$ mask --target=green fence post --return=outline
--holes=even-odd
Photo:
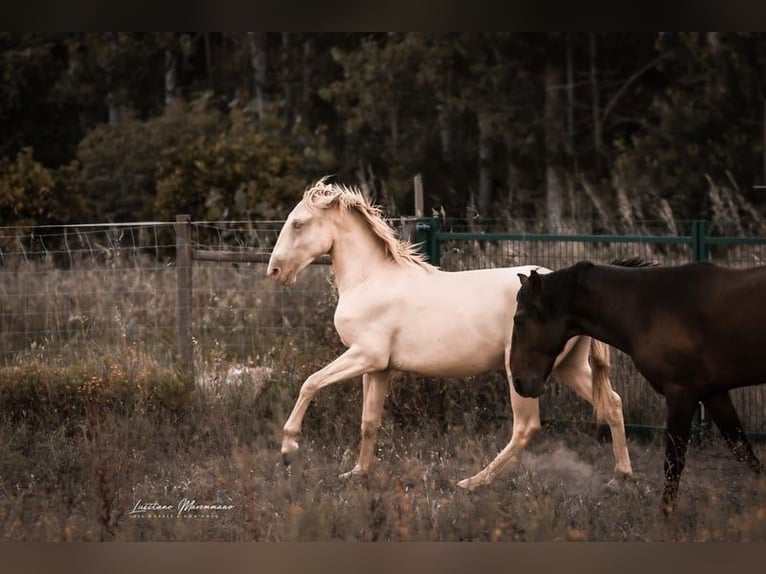
[[[707,237],[708,223],[704,220],[693,220],[691,234],[692,242],[692,253],[693,261],[698,262],[708,261],[709,257],[709,246],[707,242]],[[697,423],[694,430],[694,442],[700,446],[710,435],[710,422],[706,415],[704,406],[700,402],[697,408],[696,419]]]
[[[438,217],[432,217],[430,224],[429,253],[429,263],[435,266],[440,266],[440,243],[437,235],[440,230],[440,221]]]
[[[420,250],[427,259],[432,265],[439,266],[440,262],[440,246],[437,234],[440,230],[440,222],[437,216],[432,218],[418,220],[416,224],[416,243],[420,245]]]
[[[707,242],[707,237],[708,223],[704,220],[696,220],[692,222],[692,253],[694,261],[707,261],[709,258],[709,246]]]
[[[431,225],[431,219],[423,219],[425,218],[416,220],[415,235],[415,242],[417,245],[420,252],[430,261],[431,236],[432,232]]]

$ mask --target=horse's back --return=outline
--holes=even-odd
[[[378,281],[378,287],[386,302],[380,301],[376,312],[377,330],[391,332],[391,368],[434,376],[468,376],[503,368],[505,349],[510,337],[516,305],[515,295],[520,287],[519,273],[529,274],[532,269],[549,270],[533,266],[453,272],[430,270],[381,276]]]
[[[633,311],[637,319],[644,326],[638,333],[634,359],[641,368],[665,373],[666,378],[702,379],[728,387],[766,382],[766,362],[762,361],[763,342],[766,337],[766,267],[746,269],[732,269],[704,263],[665,268],[648,268],[632,271],[637,279],[636,287],[641,293],[641,303]]]

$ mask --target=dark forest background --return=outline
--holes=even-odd
[[[704,218],[762,230],[766,190],[766,33],[373,33],[0,33],[0,225],[42,224],[171,219],[179,212],[201,219],[278,219],[285,215],[309,183],[326,174],[363,188],[392,215],[413,214],[412,176],[423,174],[427,216],[435,210],[450,217],[523,218],[547,222],[551,229],[564,220],[634,223],[647,220],[676,221]]]

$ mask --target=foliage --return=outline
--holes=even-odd
[[[745,109],[763,109],[766,87],[763,64],[766,60],[766,50],[742,36],[732,35],[721,38],[720,43],[711,44],[697,34],[662,38],[659,49],[674,53],[675,57],[666,64],[668,73],[678,73],[678,79],[654,97],[641,131],[633,135],[629,141],[621,140],[617,147],[620,152],[616,165],[625,178],[644,189],[647,205],[659,199],[667,200],[672,209],[688,218],[710,218],[713,208],[706,199],[707,176],[718,182],[726,182],[730,174],[736,174],[735,180],[756,181],[759,163],[763,156],[763,143],[758,136],[762,134],[764,118],[742,114]]]
[[[176,213],[190,213],[193,218],[213,220],[234,219],[273,219],[289,210],[301,195],[308,181],[301,176],[306,170],[300,150],[289,148],[290,143],[235,114],[232,124],[221,133],[179,138],[174,145],[164,149],[157,168],[157,195],[154,205],[157,217],[172,219]]]
[[[674,219],[709,218],[715,203],[708,200],[708,181],[738,187],[746,212],[762,210],[763,199],[757,187],[766,183],[765,139],[766,53],[763,33],[339,33],[104,33],[26,34],[0,33],[0,68],[4,88],[0,96],[0,153],[5,171],[27,147],[46,170],[78,170],[77,186],[68,188],[64,216],[84,220],[166,218],[184,209],[200,217],[282,217],[302,185],[329,173],[346,182],[361,184],[393,214],[411,212],[412,177],[421,172],[426,189],[426,213],[444,208],[449,216],[461,216],[477,199],[484,211],[542,220],[557,205],[565,217],[584,217],[594,209],[604,218],[634,205],[637,217],[654,217],[657,204]],[[34,221],[45,222],[57,214],[35,213]]]
[[[0,399],[4,410],[19,422],[24,421],[47,427],[51,425],[57,426],[65,422],[73,428],[84,418],[97,416],[108,411],[130,415],[138,410],[159,412],[165,414],[188,406],[192,397],[193,385],[190,379],[176,371],[158,366],[149,358],[140,356],[132,350],[119,350],[114,356],[102,363],[92,360],[77,365],[57,366],[44,361],[33,360],[17,365],[0,368]]]
[[[78,148],[78,158],[81,164],[80,177],[80,187],[88,203],[87,212],[90,218],[100,221],[147,219],[162,219],[167,213],[159,214],[154,211],[158,174],[163,153],[170,149],[175,149],[199,138],[211,137],[222,128],[224,121],[220,114],[207,108],[207,99],[203,96],[188,105],[181,103],[167,108],[162,115],[148,120],[127,119],[117,124],[106,124],[98,126],[83,139]],[[168,219],[174,219],[176,211]]]
[[[64,165],[57,169],[48,169],[34,158],[32,148],[23,148],[12,161],[6,158],[0,158],[0,222],[21,225],[30,225],[46,223],[71,221],[72,215],[78,213],[77,162]]]

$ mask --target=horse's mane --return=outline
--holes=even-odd
[[[656,263],[650,262],[643,259],[639,257],[620,257],[610,262],[609,265],[615,266],[628,267],[652,267],[656,266]]]
[[[328,176],[322,178],[308,188],[305,192],[302,201],[310,208],[326,209],[336,205],[343,211],[353,209],[360,214],[371,230],[383,243],[386,253],[396,262],[402,264],[406,263],[413,264],[428,269],[436,269],[429,264],[414,244],[398,239],[392,227],[387,223],[383,217],[381,208],[368,202],[360,189],[339,184],[327,182]]]

